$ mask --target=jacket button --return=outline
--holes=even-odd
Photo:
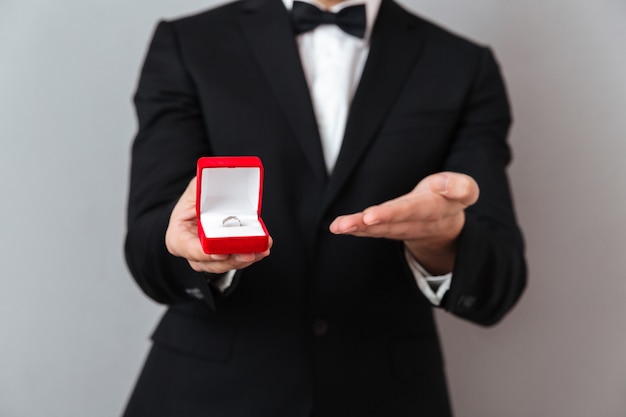
[[[327,321],[320,319],[318,319],[313,322],[313,332],[315,336],[320,337],[321,337],[327,334],[329,327],[329,325]]]
[[[457,305],[461,308],[467,310],[471,310],[474,305],[476,301],[476,297],[469,295],[461,295],[458,300]]]

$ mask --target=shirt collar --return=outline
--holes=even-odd
[[[378,13],[380,6],[382,0],[344,0],[327,10],[334,13],[335,13],[346,7],[362,4],[364,4],[366,9],[366,30],[364,40],[368,40]],[[323,10],[327,9],[323,5],[315,0],[298,0],[309,3]],[[281,0],[289,12],[292,8],[294,0]]]

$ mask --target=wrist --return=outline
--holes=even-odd
[[[404,244],[408,251],[419,264],[432,275],[444,275],[453,271],[457,250],[457,240],[441,244],[425,244],[421,242],[409,241],[405,241]]]

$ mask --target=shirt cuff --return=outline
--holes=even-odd
[[[409,268],[413,274],[419,289],[430,302],[435,306],[439,306],[444,296],[450,287],[452,279],[452,273],[438,276],[434,276],[426,271],[405,247],[404,252]]]
[[[236,270],[230,270],[220,277],[211,281],[212,285],[216,288],[222,293],[228,290],[232,284]]]

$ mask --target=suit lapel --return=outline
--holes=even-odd
[[[310,166],[320,180],[325,182],[328,177],[323,157],[320,138],[310,95],[302,67],[289,16],[281,0],[247,0],[242,3],[242,30],[263,73],[267,80],[293,131],[293,135],[299,143]]]
[[[370,50],[361,79],[351,105],[341,150],[327,190],[325,206],[337,196],[378,132],[386,115],[402,88],[419,55],[423,38],[420,33],[417,19],[408,13],[391,0],[383,0],[379,12],[372,34]]]

